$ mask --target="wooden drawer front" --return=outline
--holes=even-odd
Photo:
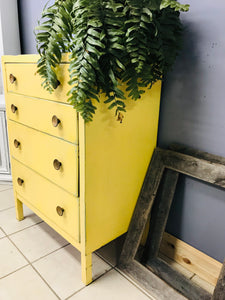
[[[44,178],[13,159],[11,160],[12,166],[13,185],[17,195],[21,196],[29,203],[33,206],[42,214],[48,219],[55,223],[54,230],[58,227],[69,235],[79,243],[79,199],[64,191],[60,188],[45,179]],[[58,215],[56,210],[57,206],[64,209],[62,217]],[[17,179],[19,178],[23,180],[22,186],[19,185]]]
[[[68,68],[68,64],[61,64],[58,68],[57,73],[60,84],[55,91],[51,94],[42,87],[41,84],[43,80],[37,73],[37,65],[30,63],[22,63],[24,64],[16,63],[6,63],[5,66],[7,91],[10,92],[26,95],[41,98],[53,100],[61,102],[67,102],[68,95],[66,95],[68,91],[69,87],[67,83],[69,79]],[[12,83],[10,81],[10,73],[17,79]]]
[[[78,143],[77,122],[77,114],[73,107],[69,105],[64,104],[41,99],[31,98],[21,95],[12,94],[8,94],[6,103],[7,109],[7,114],[8,118],[45,132],[50,134],[64,139],[76,144]],[[53,116],[56,116],[61,122],[54,128],[52,121]]]
[[[40,132],[9,120],[8,122],[9,136],[9,143],[11,156],[15,157],[15,158],[58,185],[77,196],[78,196],[78,152],[77,154],[78,147],[75,145],[70,143]],[[59,170],[54,169],[53,163],[56,159],[62,164]],[[21,143],[16,146],[16,142]]]

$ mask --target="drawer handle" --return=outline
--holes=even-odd
[[[9,80],[12,85],[16,80],[16,77],[12,74],[9,75]]]
[[[62,207],[58,206],[56,208],[57,213],[59,216],[63,216],[64,210]]]
[[[13,103],[11,106],[11,110],[13,113],[17,113],[16,112],[18,109]]]
[[[53,161],[53,165],[56,170],[59,170],[61,168],[62,164],[61,162],[56,159]]]
[[[14,139],[14,144],[15,148],[19,148],[20,144],[20,142],[16,139]]]
[[[55,90],[60,84],[60,81],[58,79],[54,87]]]
[[[23,185],[24,181],[24,180],[19,177],[18,176],[17,181],[18,185],[21,186]]]
[[[60,122],[60,118],[59,120],[55,114],[52,118],[52,125],[55,127],[57,127],[61,121]]]

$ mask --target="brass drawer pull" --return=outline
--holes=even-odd
[[[59,216],[63,216],[64,210],[62,207],[58,206],[56,208],[57,213]]]
[[[19,177],[18,176],[17,181],[18,185],[21,186],[23,185],[24,181],[24,180]]]
[[[9,80],[12,85],[16,80],[16,77],[12,74],[9,75]]]
[[[60,84],[60,81],[58,79],[57,82],[54,87],[55,90]]]
[[[16,139],[14,139],[14,144],[15,148],[19,148],[20,144],[20,142]]]
[[[56,159],[53,161],[53,165],[56,170],[59,170],[61,168],[62,164],[61,162]]]
[[[55,127],[57,127],[61,121],[60,122],[60,118],[59,120],[55,114],[52,118],[52,125]]]
[[[13,103],[11,106],[11,110],[13,113],[17,113],[16,112],[18,109]]]

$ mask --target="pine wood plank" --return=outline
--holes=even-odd
[[[183,266],[188,270],[196,274],[201,278],[211,284],[215,286],[222,266],[222,264],[214,259],[193,247],[182,241],[167,233],[164,233],[162,242],[160,248],[160,252],[168,257]]]
[[[194,273],[188,270],[185,267],[173,260],[168,257],[160,252],[158,256],[161,260],[165,261],[166,263],[174,269],[181,273],[182,274],[186,277],[190,279],[194,277],[195,275]]]

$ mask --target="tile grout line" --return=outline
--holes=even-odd
[[[35,263],[51,254],[56,252],[70,245],[70,243],[67,244],[35,260],[31,262],[27,259],[27,258],[15,244],[10,238],[13,235],[17,233],[25,230],[39,224],[43,223],[45,222],[41,220],[41,221],[35,224],[33,224],[23,229],[17,231],[13,233],[7,234],[0,226],[0,228],[3,232],[6,235],[0,238],[1,239],[7,237],[26,260],[28,263],[28,264],[12,272],[1,278],[1,279],[8,276],[29,265],[33,268],[44,281],[48,286],[51,290],[53,290],[52,289],[42,277],[38,272],[33,265],[33,263]],[[96,252],[93,253],[98,256],[101,259],[107,264],[111,267],[111,268],[104,273],[102,274],[93,281],[94,282],[95,281],[109,272],[109,271],[114,270],[124,277],[127,280],[134,286],[139,290],[147,296],[150,297],[152,297],[148,294],[140,287],[135,283],[124,275],[117,267],[117,265],[115,265],[115,266],[106,259],[100,254]],[[85,286],[70,296],[68,297],[71,297],[77,293],[81,290],[85,288],[87,286]],[[70,298],[66,298],[65,300],[69,299]],[[152,299],[154,298],[149,298]]]
[[[37,222],[39,223],[32,224],[24,228],[19,230],[12,233],[7,234],[5,230],[1,227],[0,228],[2,230],[6,237],[9,237],[13,235],[23,231],[27,229],[36,226],[34,225],[38,225],[44,222],[45,221],[40,220],[42,221]]]
[[[16,231],[12,233],[7,234],[5,233],[7,237],[11,237],[13,235],[23,231],[27,229],[31,228],[44,222],[44,221],[41,220],[41,221],[36,222],[38,223],[32,224],[22,229]]]
[[[44,222],[42,219],[40,222],[31,225],[27,227],[9,234],[7,234],[0,226],[0,228],[5,235],[5,236],[1,237],[0,240],[3,238],[7,237],[9,240],[16,248],[25,259],[25,260],[29,263],[24,266],[0,278],[1,279],[2,279],[28,266],[31,266],[32,268],[39,276],[45,283],[49,288],[57,297],[57,298],[61,300],[61,299],[51,287],[47,282],[36,269],[33,265],[33,263],[35,263],[51,254],[60,250],[71,244],[69,243],[31,262],[28,259],[10,238],[13,235],[19,232],[23,231],[36,225],[40,224]],[[117,265],[115,265],[115,266],[106,259],[100,254],[96,252],[93,253],[96,255],[111,267],[111,268],[104,273],[100,275],[91,282],[93,282],[107,274],[109,272],[113,270],[114,270],[122,276],[127,280],[141,292],[147,296],[148,298],[153,300],[152,296],[150,295],[144,290],[140,287],[134,282],[123,274],[117,267]],[[67,300],[87,287],[88,286],[84,286],[84,287],[80,289],[66,298],[64,299]],[[6,209],[1,210],[0,212],[8,210],[13,208],[14,206],[11,207]],[[1,191],[0,192],[0,193],[7,190],[10,190],[11,188]]]
[[[4,236],[7,237],[10,241],[23,256],[28,262],[30,264],[31,264],[35,263],[41,259],[42,259],[51,254],[64,248],[69,245],[71,244],[69,243],[68,243],[57,249],[56,249],[49,253],[40,257],[37,259],[31,262],[23,253],[17,246],[10,237],[14,234],[11,234],[9,235]],[[17,232],[16,233],[20,232],[28,228],[32,227],[37,224],[35,224],[31,226]],[[38,224],[39,224],[43,222],[45,221],[43,221],[39,223]],[[3,229],[2,231],[5,233]]]
[[[5,233],[2,228],[1,226],[0,228],[0,232],[1,230],[4,235],[1,237],[0,236],[0,240],[5,237],[6,237]]]
[[[112,268],[108,270],[94,279],[90,284],[81,288],[63,300],[68,300],[72,297],[77,294],[81,291],[88,287],[89,286],[100,278],[107,274],[109,272],[113,270],[113,266]]]
[[[68,246],[69,245],[71,244],[69,243],[65,245],[64,245],[61,247],[57,249],[56,249],[49,253],[43,256],[42,256],[39,258],[31,262],[31,264],[33,264],[46,257],[64,248]]]
[[[144,294],[149,298],[152,300],[154,299],[150,294],[137,284],[128,277],[123,274],[119,269],[117,266],[117,263],[115,266],[109,262],[104,257],[97,253],[95,253],[96,255],[109,265],[111,266],[111,269],[107,271],[114,270],[122,276],[134,286],[140,291]],[[107,272],[103,274],[101,275],[103,275],[107,273]],[[98,276],[97,280],[99,278]]]
[[[8,238],[9,240],[16,248],[25,259],[27,262],[27,264],[4,276],[0,278],[0,280],[15,273],[20,270],[26,267],[31,266],[32,268],[39,276],[45,283],[49,288],[57,297],[60,300],[62,300],[61,299],[42,276],[33,265],[33,264],[46,257],[70,245],[70,243],[67,244],[58,249],[55,250],[31,262],[28,259],[10,238],[10,237],[6,235],[5,238]],[[111,271],[114,270],[122,276],[134,286],[141,292],[146,295],[149,299],[153,300],[152,296],[150,295],[144,290],[131,280],[127,277],[118,269],[116,265],[114,266],[105,259],[98,254],[96,252],[95,254],[111,267],[111,268],[102,274],[101,274],[92,281],[92,283],[99,279]],[[85,286],[80,289],[66,298],[64,299],[67,300],[87,287],[88,286]]]
[[[0,213],[10,209],[15,208],[15,207],[14,203],[13,206],[7,208],[1,209],[0,208]]]
[[[30,265],[32,268],[37,274],[38,276],[39,274],[39,276],[45,283],[54,294],[59,300],[61,300],[61,299],[53,289],[48,283],[36,269],[31,263]]]
[[[12,190],[14,189],[11,187],[9,188],[5,188],[2,190],[0,190],[0,193],[5,191],[13,189]]]
[[[14,271],[11,272],[1,277],[0,276],[0,280],[5,278],[17,272],[18,271],[19,271],[28,266],[29,266],[29,263],[27,263],[27,264],[21,267],[20,267]]]
[[[116,267],[106,259],[100,254],[96,252],[92,252],[96,255],[106,263],[113,268]]]
[[[54,294],[59,300],[61,300],[61,299],[57,294],[51,287],[48,283],[35,268],[32,264],[33,262],[30,262],[28,259],[23,253],[17,246],[10,238],[11,237],[7,236],[5,237],[8,238],[8,239],[14,246],[24,258],[28,263],[28,264],[18,269],[13,272],[11,272],[11,273],[4,276],[4,278],[17,272],[17,271],[22,269],[28,266],[30,266],[48,287]],[[60,248],[46,255],[46,256],[64,247],[66,246],[64,246]],[[45,256],[42,257],[38,259],[38,260],[34,261],[35,262],[42,258],[45,257]],[[1,280],[3,278],[2,276]]]
[[[117,272],[127,280],[140,291],[148,297],[149,299],[154,300],[156,299],[151,295],[144,289],[133,280],[124,273],[116,266],[115,265],[114,270]]]
[[[42,276],[37,271],[32,264],[33,263],[28,260],[28,259],[23,253],[17,246],[10,238],[9,236],[7,237],[10,241],[16,248],[18,250],[28,263],[29,264],[25,266],[28,266],[29,265],[36,273],[44,282],[49,288],[57,297],[60,300],[61,300],[54,290],[53,290]]]

